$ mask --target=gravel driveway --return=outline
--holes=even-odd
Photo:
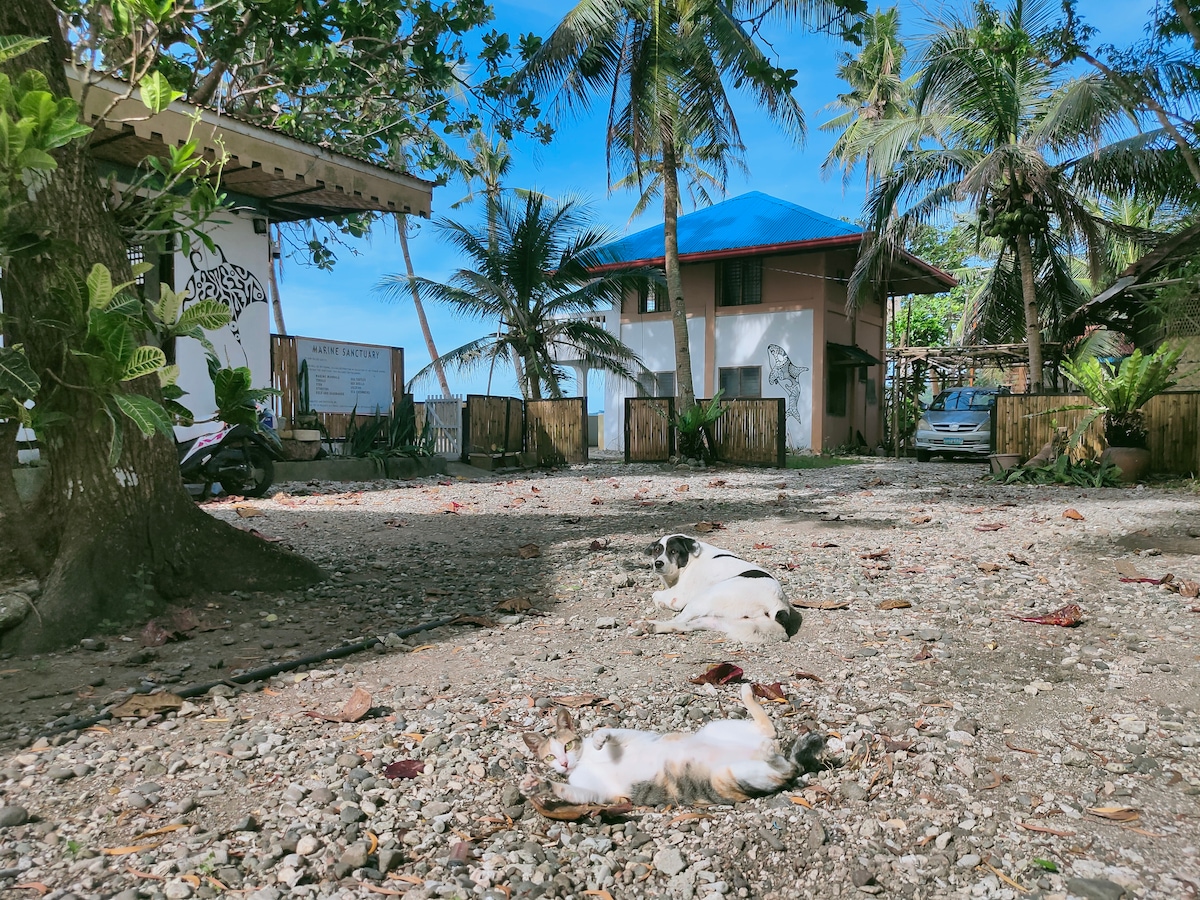
[[[209,504],[211,514],[282,541],[330,568],[332,579],[306,592],[203,597],[157,622],[163,633],[103,634],[62,655],[0,661],[0,895],[16,897],[473,898],[965,898],[1196,898],[1200,889],[1200,597],[1200,495],[1181,487],[1096,490],[1000,486],[981,481],[979,465],[875,461],[824,470],[674,469],[600,462],[552,474],[289,486],[267,501]],[[738,685],[695,685],[689,681],[718,662],[734,662],[751,682],[778,684],[786,700],[766,704],[781,734],[808,724],[828,733],[831,767],[775,797],[710,809],[639,809],[615,820],[549,821],[533,811],[515,788],[530,763],[519,734],[548,726],[556,701],[576,708],[585,730],[601,725],[682,730],[736,711]],[[639,551],[656,536],[692,532],[774,570],[806,617],[792,642],[749,649],[711,634],[647,635],[654,581]],[[49,725],[70,726],[150,684],[173,690],[458,613],[478,618],[244,687],[223,684],[177,709],[41,737]],[[1075,628],[1019,621],[1076,603],[1085,621]]]

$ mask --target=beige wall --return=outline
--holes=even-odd
[[[695,385],[698,396],[711,396],[717,389],[716,343],[715,338],[716,318],[810,309],[817,312],[813,319],[811,448],[826,449],[852,442],[856,429],[872,447],[882,438],[884,365],[869,367],[866,378],[874,380],[873,400],[868,400],[868,383],[859,381],[857,368],[833,369],[833,375],[852,378],[847,400],[847,416],[835,417],[825,414],[828,371],[826,367],[826,342],[857,345],[882,361],[885,357],[885,324],[883,303],[867,304],[860,311],[853,326],[845,311],[846,280],[854,264],[854,252],[836,251],[764,257],[762,303],[746,307],[716,308],[716,262],[684,264],[682,274],[689,320],[703,317],[705,325],[703,376]],[[622,324],[670,320],[669,309],[646,315],[637,314],[636,294],[625,298],[621,315]]]

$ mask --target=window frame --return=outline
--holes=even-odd
[[[763,270],[763,261],[761,257],[753,257],[720,261],[717,265],[717,308],[729,308],[762,304]],[[735,265],[738,269],[737,288],[737,299],[730,299],[726,275]],[[756,294],[752,299],[747,299],[747,284],[752,285]],[[753,277],[747,278],[747,272],[753,272]]]
[[[729,366],[718,368],[718,387],[724,390],[724,384],[727,377],[736,377],[737,383],[737,390],[733,393],[726,391],[721,395],[726,399],[762,399],[762,366]],[[757,391],[753,393],[743,391],[746,375],[752,371],[757,381]]]

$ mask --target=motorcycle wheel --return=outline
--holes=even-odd
[[[222,488],[229,494],[235,494],[252,498],[258,498],[264,496],[274,481],[274,461],[266,451],[254,444],[248,444],[244,449],[248,464],[237,474],[223,473],[220,480]]]

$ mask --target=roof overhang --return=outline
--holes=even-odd
[[[863,239],[861,233],[833,237],[783,243],[680,254],[680,265],[718,261],[737,258],[746,258],[857,248]],[[899,260],[892,264],[887,282],[890,294],[929,294],[945,292],[958,285],[957,278],[905,251]],[[591,268],[593,272],[611,271],[627,267],[654,266],[662,267],[666,261],[663,256],[608,263]]]
[[[880,365],[881,361],[866,351],[856,346],[827,342],[826,347],[828,364],[832,367],[851,367],[874,366]]]
[[[212,109],[176,101],[163,111],[152,116],[124,82],[105,77],[89,86],[83,102],[83,121],[94,126],[105,116],[90,144],[92,157],[123,167],[135,167],[148,157],[166,158],[169,147],[177,147],[192,139],[197,140],[203,157],[211,161],[226,160],[220,172],[221,189],[257,200],[272,219],[282,222],[369,212],[399,213],[430,217],[433,183],[334,152],[269,129],[238,120]],[[67,73],[75,99],[80,100],[83,85],[77,73],[68,67]]]

